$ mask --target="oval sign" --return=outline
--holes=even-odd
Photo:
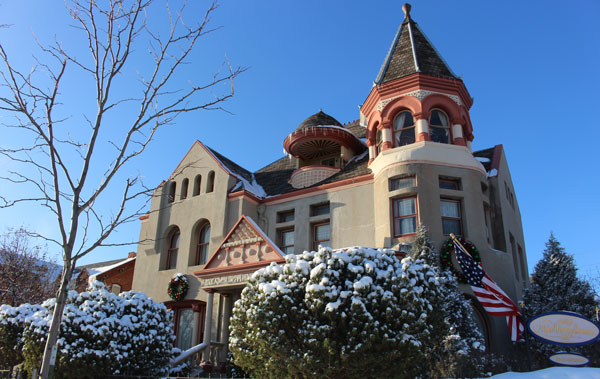
[[[580,354],[574,353],[568,353],[565,352],[561,353],[556,353],[550,356],[549,359],[553,363],[564,366],[569,366],[578,367],[587,365],[590,362],[588,358]]]
[[[600,328],[593,322],[578,314],[570,312],[552,312],[539,315],[531,319],[528,323],[528,328],[532,335],[545,342],[560,345],[569,345],[573,346],[589,344],[595,341],[600,335]]]

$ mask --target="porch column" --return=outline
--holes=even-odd
[[[214,294],[215,290],[213,289],[204,289],[208,294],[208,298],[206,308],[205,324],[204,335],[204,340],[203,342],[207,343],[208,347],[204,350],[203,359],[206,361],[210,359],[210,342],[211,336],[213,305]]]
[[[198,343],[198,328],[200,317],[200,312],[201,310],[199,305],[197,304],[193,304],[192,307],[193,312],[192,337],[192,346],[196,346]]]
[[[224,297],[223,312],[223,318],[221,331],[220,342],[225,344],[225,348],[220,352],[225,355],[220,357],[221,361],[225,361],[227,352],[229,351],[228,348],[229,330],[230,320],[232,313],[232,298],[231,294],[227,293],[223,293],[222,296]]]

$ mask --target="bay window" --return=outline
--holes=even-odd
[[[412,235],[416,233],[417,219],[417,213],[416,196],[403,198],[392,199],[393,235],[397,237],[408,235]]]

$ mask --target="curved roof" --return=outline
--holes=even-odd
[[[297,127],[296,131],[312,127],[323,126],[336,126],[343,127],[343,125],[338,121],[336,119],[320,110],[319,112],[311,116],[305,120]]]

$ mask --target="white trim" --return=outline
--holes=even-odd
[[[478,171],[486,176],[486,171],[481,163],[475,159],[467,148],[462,146],[425,141],[421,141],[408,145],[386,150],[379,154],[369,167],[372,171],[375,177],[391,166],[399,164],[416,163],[425,163],[459,167],[471,169]]]

